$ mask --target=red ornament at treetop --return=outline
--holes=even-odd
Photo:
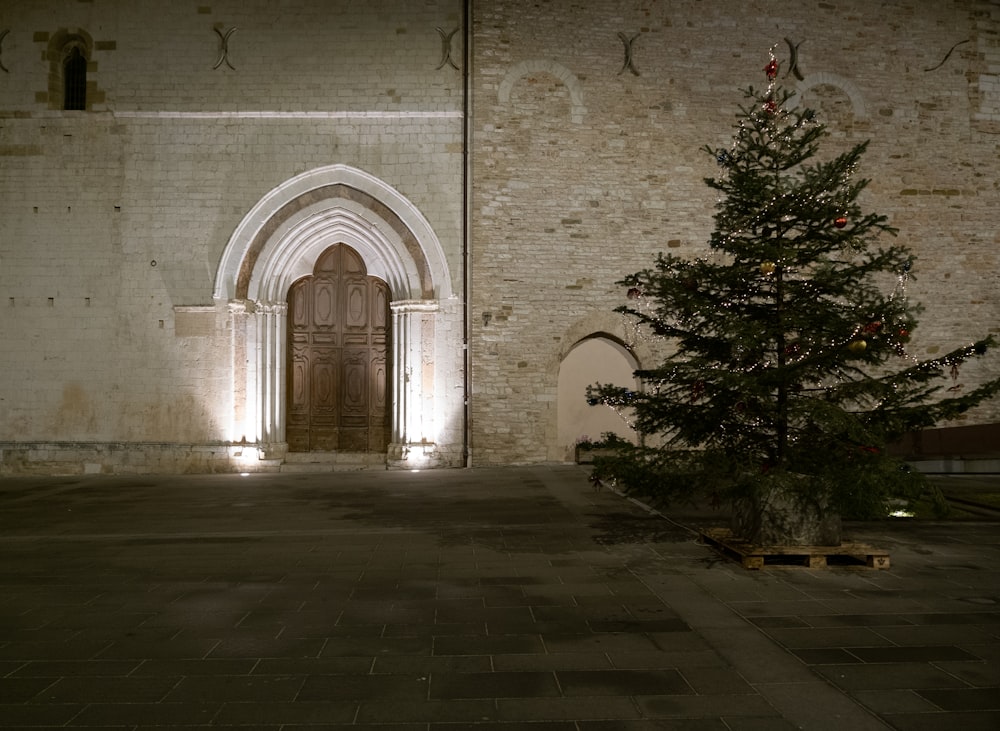
[[[769,63],[765,66],[764,70],[766,73],[769,80],[774,80],[776,77],[778,69],[778,64],[776,59],[772,58]]]

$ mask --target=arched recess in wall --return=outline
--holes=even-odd
[[[434,395],[423,390],[433,381],[434,358],[423,349],[433,347],[440,301],[452,296],[451,277],[441,244],[428,221],[408,199],[383,181],[350,166],[334,165],[312,170],[288,180],[266,194],[241,221],[227,243],[216,274],[214,296],[217,307],[228,308],[233,340],[231,358],[233,392],[231,441],[253,443],[269,457],[281,457],[285,451],[285,351],[287,344],[287,293],[293,281],[310,274],[319,256],[332,244],[345,243],[361,255],[369,274],[386,281],[390,290],[392,321],[392,390],[390,458],[406,450],[408,444],[433,444],[435,437],[427,411],[434,408]]]
[[[796,109],[801,102],[803,94],[814,87],[825,85],[836,87],[845,93],[851,102],[855,120],[862,120],[867,119],[868,113],[864,97],[859,87],[850,80],[832,73],[818,72],[807,76],[796,84],[794,93],[788,100],[788,109]]]
[[[557,398],[550,425],[548,458],[555,461],[572,460],[575,442],[584,435],[596,441],[604,431],[613,431],[628,439],[634,437],[621,417],[606,406],[589,406],[585,400],[586,387],[598,381],[630,384],[638,388],[633,371],[654,360],[654,354],[646,341],[636,341],[623,315],[608,311],[588,313],[570,326],[561,340],[561,345],[547,368],[557,382]],[[572,413],[577,413],[583,421],[573,422]],[[608,367],[591,367],[603,361]],[[611,378],[600,375],[606,371],[610,372]],[[596,345],[596,352],[590,352]]]
[[[587,387],[598,383],[615,385],[638,389],[639,384],[634,376],[638,364],[634,355],[621,341],[607,333],[596,333],[575,343],[562,360],[558,378],[558,431],[557,442],[563,461],[573,460],[575,443],[585,439],[596,441],[606,432],[612,432],[635,443],[637,435],[625,420],[628,414],[620,414],[608,406],[588,404],[585,397]]]
[[[581,82],[570,70],[557,62],[545,60],[526,60],[511,67],[499,85],[498,94],[498,99],[501,104],[509,104],[511,91],[515,83],[521,79],[533,73],[548,73],[560,79],[567,88],[570,96],[572,121],[578,124],[582,122],[587,110],[583,103],[583,91]]]

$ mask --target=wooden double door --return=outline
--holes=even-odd
[[[312,275],[299,280],[290,287],[288,298],[288,348],[286,436],[289,450],[296,452],[321,451],[381,452],[387,451],[390,436],[388,379],[389,311],[389,292],[385,281],[368,275],[364,262],[355,250],[343,243],[329,248],[319,257]]]

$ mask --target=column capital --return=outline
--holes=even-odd
[[[390,308],[393,313],[431,313],[439,311],[440,307],[440,300],[397,300],[390,303]]]
[[[287,310],[287,302],[283,301],[278,302],[266,301],[258,301],[256,304],[256,311],[271,314],[284,314]]]

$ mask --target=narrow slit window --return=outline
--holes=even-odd
[[[64,110],[86,110],[86,91],[87,61],[78,47],[73,47],[63,64],[64,96]]]

